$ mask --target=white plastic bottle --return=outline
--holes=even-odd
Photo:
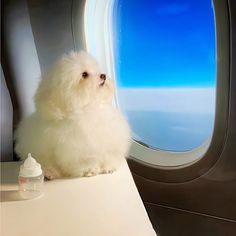
[[[18,179],[19,187],[19,191],[21,198],[26,199],[31,199],[39,196],[43,194],[44,188],[44,176],[40,164],[36,162],[36,160],[32,157],[30,153],[29,152],[28,157],[20,167],[20,170]]]

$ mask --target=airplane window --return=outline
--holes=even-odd
[[[132,128],[133,139],[147,146],[157,149],[176,151],[187,151],[195,149],[210,140],[213,131],[215,110],[216,64],[216,47],[214,13],[211,0],[153,0],[149,1],[143,0],[117,0],[114,5],[113,16],[113,38],[115,74],[117,85],[117,98],[120,109],[125,113]]]

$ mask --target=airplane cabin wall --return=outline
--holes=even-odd
[[[236,43],[236,2],[233,0],[228,1],[229,7],[230,25],[230,73],[229,96],[229,108],[228,123],[223,152],[218,154],[220,157],[214,166],[208,171],[200,177],[187,182],[175,183],[168,183],[160,182],[149,179],[147,171],[140,174],[143,171],[136,173],[137,167],[139,170],[143,167],[130,158],[129,163],[133,176],[152,222],[157,231],[162,235],[200,236],[208,236],[212,235],[217,236],[227,235],[231,236],[235,235],[236,229],[236,121]],[[165,174],[168,175],[168,169]]]

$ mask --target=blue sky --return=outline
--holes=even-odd
[[[124,0],[118,0],[116,14],[114,18],[116,54],[116,70],[119,87],[145,87],[214,87],[216,79],[215,44],[214,13],[211,4],[211,0]]]

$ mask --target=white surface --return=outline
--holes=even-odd
[[[131,175],[126,162],[125,161],[121,168],[112,174],[102,175],[86,178],[57,180],[46,182],[44,196],[33,200],[22,200],[18,199],[17,184],[11,183],[19,170],[19,164],[13,163],[2,163],[2,170],[1,201],[1,235],[6,236],[52,236],[127,236],[152,236],[156,235],[149,220],[146,212]],[[7,179],[6,175],[10,176]]]

